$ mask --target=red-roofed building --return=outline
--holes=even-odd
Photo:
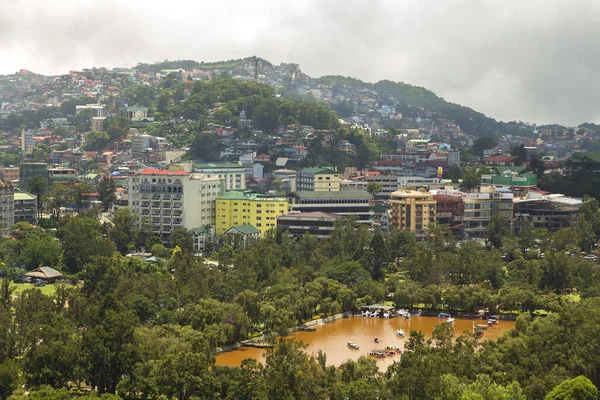
[[[492,166],[519,166],[522,162],[521,158],[518,156],[493,155],[492,155],[481,160],[481,164]]]

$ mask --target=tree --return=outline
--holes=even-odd
[[[545,398],[545,400],[596,400],[598,397],[598,390],[594,384],[589,379],[584,376],[578,376],[576,378],[565,380],[553,389]]]
[[[102,237],[101,230],[101,225],[97,220],[90,218],[78,216],[68,218],[58,230],[57,235],[61,240],[65,267],[69,273],[76,273],[80,271],[83,266],[89,262],[93,256],[99,256],[110,257],[115,250],[115,247],[109,239]]]
[[[453,164],[450,168],[445,171],[444,172],[444,178],[447,179],[451,179],[453,184],[454,183],[458,183],[462,175],[462,173],[458,164]]]
[[[14,390],[18,388],[20,383],[19,380],[19,374],[20,372],[19,367],[16,361],[11,359],[8,359],[1,363],[0,364],[0,399],[6,399],[12,394]]]
[[[116,198],[116,193],[115,195],[116,187],[116,183],[112,178],[104,176],[99,182],[97,186],[97,190],[99,199],[102,203],[104,211],[108,211],[112,204]]]
[[[503,238],[510,234],[510,222],[504,218],[499,214],[493,215],[487,228],[486,235],[487,240],[493,247],[498,249],[501,248]]]
[[[125,254],[135,248],[135,244],[139,234],[137,227],[137,222],[138,216],[132,212],[130,208],[122,208],[115,211],[112,221],[114,225],[109,231],[109,235],[118,250],[121,254]]]
[[[47,193],[48,186],[48,182],[43,176],[38,174],[33,177],[29,183],[27,189],[28,191],[37,197],[37,202],[38,214],[41,218],[42,212],[42,196]]]
[[[522,144],[518,145],[520,146],[516,146],[511,149],[511,155],[520,157],[523,160],[527,160],[527,152],[524,145]]]
[[[481,157],[483,156],[483,151],[486,150],[494,148],[497,144],[496,140],[492,137],[480,137],[474,140],[472,148],[474,153]]]
[[[85,146],[86,150],[95,151],[102,151],[110,139],[109,133],[98,131],[91,131],[85,134],[86,145]]]
[[[183,253],[192,253],[194,250],[194,242],[192,234],[187,229],[183,228],[176,228],[171,234],[168,239],[169,245],[173,248],[179,247]]]
[[[382,191],[382,187],[380,183],[376,182],[369,182],[366,187],[366,191],[372,195],[374,195],[373,196]]]
[[[477,167],[466,167],[463,172],[463,177],[462,186],[467,190],[472,190],[480,184],[480,178],[477,172]]]

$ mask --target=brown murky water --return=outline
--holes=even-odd
[[[404,344],[408,337],[411,330],[420,330],[430,337],[435,326],[443,321],[436,317],[412,317],[411,321],[403,318],[395,318],[389,319],[352,317],[317,326],[315,332],[297,332],[288,335],[309,345],[305,351],[316,354],[319,349],[326,353],[328,364],[337,366],[348,359],[357,359],[373,350],[383,349],[388,345],[397,346],[404,350]],[[216,365],[239,366],[242,360],[252,357],[264,363],[265,349],[242,347],[236,350],[216,354]],[[514,321],[499,321],[498,325],[492,325],[484,332],[483,339],[495,339],[515,326]],[[466,331],[473,332],[473,322],[480,324],[485,324],[484,320],[470,320],[456,319],[454,326],[456,336]],[[380,370],[384,370],[395,361],[399,359],[398,355],[377,360]],[[346,344],[350,341],[360,345],[360,350],[350,350]],[[403,338],[396,336],[396,329],[404,329],[407,335]],[[379,338],[379,343],[374,343],[374,338]]]

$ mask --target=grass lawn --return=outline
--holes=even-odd
[[[28,289],[35,288],[34,284],[24,283],[15,284],[17,283],[11,283],[11,287],[15,287],[15,290],[14,295],[19,295],[24,291]],[[46,284],[45,286],[37,288],[41,290],[42,294],[49,296],[53,295],[55,292],[55,285],[53,284]]]

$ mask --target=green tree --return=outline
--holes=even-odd
[[[19,387],[20,383],[19,374],[20,376],[20,371],[17,361],[10,359],[8,359],[1,363],[0,364],[0,399],[6,399]]]
[[[598,390],[594,384],[589,379],[584,376],[579,376],[575,378],[566,380],[554,388],[545,398],[545,400],[596,400],[598,397]]]
[[[175,228],[171,234],[168,239],[169,245],[173,248],[178,247],[185,253],[191,253],[194,251],[193,238],[191,232],[184,228]]]
[[[373,196],[382,191],[382,185],[377,182],[370,182],[367,184],[366,191],[373,195]]]
[[[115,190],[116,192],[116,183],[112,178],[104,176],[98,183],[96,189],[98,193],[99,199],[102,202],[103,210],[107,212],[116,198]]]
[[[37,197],[37,202],[38,214],[41,218],[42,212],[42,196],[46,194],[48,189],[48,182],[43,176],[38,174],[33,177],[29,183],[27,189],[28,191]]]
[[[494,148],[497,144],[496,140],[492,137],[479,137],[474,140],[472,148],[474,153],[481,157],[483,156],[483,151],[486,150]]]
[[[122,208],[115,211],[112,221],[114,225],[109,231],[109,235],[118,251],[122,254],[125,254],[130,251],[135,249],[135,244],[138,238],[139,232],[137,228],[137,222],[138,216],[132,212],[130,208]]]
[[[510,234],[510,222],[504,218],[500,214],[496,214],[492,216],[492,217],[488,225],[486,233],[486,238],[489,244],[494,247],[498,249],[502,247],[502,240]]]

